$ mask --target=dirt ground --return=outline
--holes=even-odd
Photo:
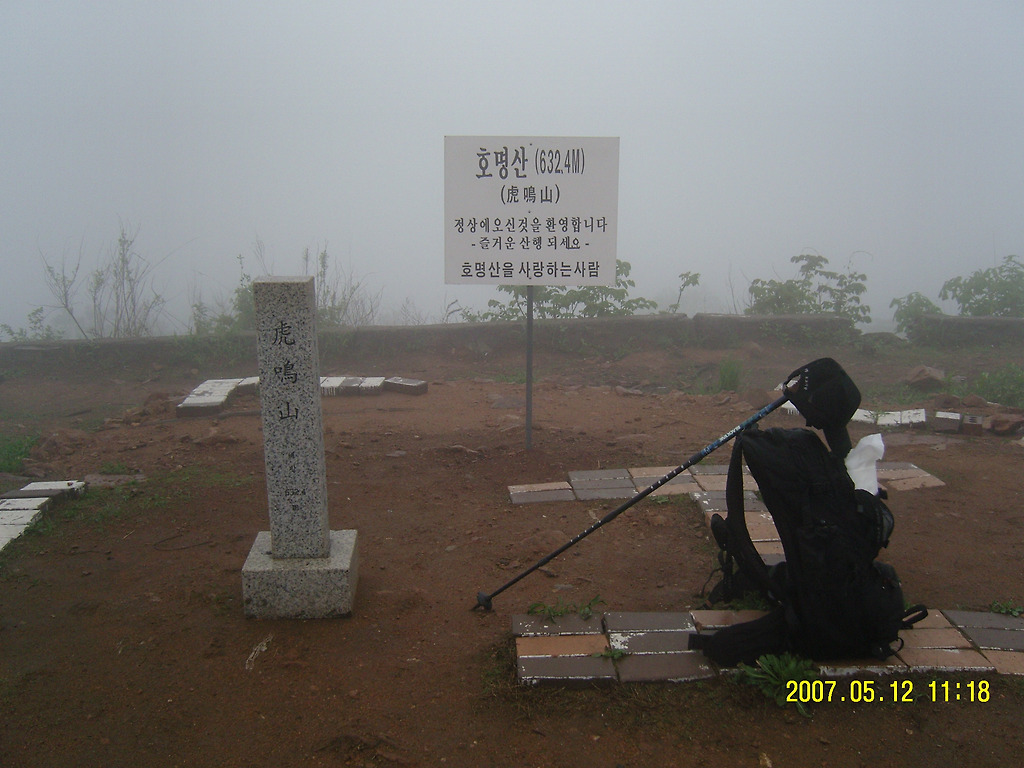
[[[861,346],[817,349],[748,344],[734,349],[636,348],[623,355],[540,353],[535,368],[533,448],[524,449],[523,355],[456,348],[446,354],[406,351],[324,363],[322,374],[393,375],[428,380],[429,394],[326,398],[323,402],[331,527],[357,529],[361,560],[354,614],[342,620],[254,621],[242,615],[240,570],[256,534],[268,526],[258,399],[239,397],[220,418],[175,419],[172,407],[204,379],[255,374],[255,362],[194,368],[139,356],[129,365],[56,371],[33,363],[0,371],[0,426],[5,434],[44,435],[28,467],[50,479],[80,479],[89,474],[142,473],[146,480],[110,491],[93,487],[84,499],[51,512],[39,528],[12,543],[0,557],[0,764],[4,766],[486,766],[1007,766],[1021,763],[1022,680],[990,676],[993,697],[987,703],[821,704],[806,718],[727,678],[700,683],[565,690],[521,687],[514,684],[508,620],[534,602],[603,600],[606,611],[682,610],[699,607],[714,553],[699,511],[687,499],[661,504],[646,500],[495,600],[493,612],[472,611],[478,591],[490,592],[611,510],[618,502],[510,505],[507,486],[565,480],[569,471],[608,467],[677,465],[756,410],[746,389],[768,390],[799,364],[825,354],[838,358],[858,382],[870,407],[932,407],[934,395],[910,393],[893,382],[920,362],[962,377],[1023,359],[1019,351],[940,352],[899,346],[873,352]],[[947,436],[924,429],[886,431],[887,461],[911,461],[946,482],[944,486],[892,494],[896,531],[884,558],[897,567],[908,599],[937,608],[987,609],[994,600],[1021,601],[1024,552],[1020,436]],[[741,370],[740,393],[713,392],[724,359]],[[776,412],[764,426],[800,426],[800,420]],[[24,479],[7,477],[2,488],[18,487]],[[726,463],[726,448],[705,461]],[[869,430],[855,425],[854,441]]]

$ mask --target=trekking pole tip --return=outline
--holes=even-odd
[[[477,603],[472,610],[481,609],[488,611],[492,611],[492,600],[490,596],[483,592],[479,592],[477,595]]]

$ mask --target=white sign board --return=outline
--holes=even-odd
[[[445,283],[450,284],[551,285],[615,285],[616,269],[619,138],[447,136],[445,140]]]

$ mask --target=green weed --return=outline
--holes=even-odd
[[[1012,407],[1024,407],[1024,368],[1013,364],[1009,364],[993,372],[984,372],[971,384],[971,390],[989,401]]]
[[[539,615],[543,616],[552,623],[557,623],[557,619],[568,614],[576,614],[585,620],[593,616],[597,606],[605,602],[598,595],[586,603],[580,604],[566,602],[559,598],[554,605],[549,605],[541,601],[534,602],[527,609],[528,615]]]
[[[617,661],[629,655],[629,652],[620,648],[614,648],[607,646],[604,651],[591,655],[595,658],[608,658],[614,661]]]
[[[789,690],[788,681],[813,680],[819,676],[810,660],[786,653],[781,655],[764,655],[757,659],[755,667],[739,664],[740,673],[737,679],[741,682],[755,687],[781,707],[785,706]],[[796,705],[799,712],[806,717],[810,714],[804,703],[798,701]]]
[[[727,359],[719,363],[718,374],[718,383],[719,391],[730,391],[735,392],[739,390],[742,377],[742,366],[738,361]]]
[[[21,473],[23,460],[27,458],[32,447],[37,441],[37,437],[26,436],[0,435],[0,472],[15,474]]]
[[[1024,607],[1011,600],[993,601],[990,606],[990,610],[995,613],[1016,617],[1024,616]]]

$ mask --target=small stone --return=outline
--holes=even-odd
[[[990,420],[989,429],[995,434],[1002,436],[1010,436],[1016,434],[1024,425],[1024,416],[1019,414],[999,413],[992,416]]]
[[[911,388],[924,391],[940,389],[944,387],[946,382],[946,378],[944,372],[937,369],[921,365],[911,370],[904,378],[904,383]]]

